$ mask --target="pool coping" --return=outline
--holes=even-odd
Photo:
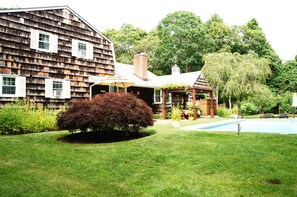
[[[180,128],[182,130],[190,130],[203,131],[208,132],[210,131],[204,130],[203,129],[203,128],[208,127],[216,126],[226,124],[248,120],[259,120],[257,119],[227,119],[229,120],[224,120],[215,122],[199,124],[189,126],[185,126]],[[248,131],[248,133],[263,133],[278,134],[297,134],[297,130],[296,132],[284,133],[276,132],[272,131],[270,132],[252,131]],[[213,131],[216,132],[238,132],[236,131]],[[243,132],[247,133],[246,131],[240,131]]]

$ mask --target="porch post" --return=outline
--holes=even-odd
[[[162,119],[164,119],[165,121],[166,117],[166,97],[167,91],[165,90],[161,90],[162,92]]]
[[[198,116],[197,115],[196,100],[196,90],[194,87],[192,90],[192,103],[194,110],[194,120],[197,120]]]
[[[213,99],[213,93],[212,92],[210,93],[211,101],[210,108],[211,106],[210,112],[211,118],[214,118],[214,112]]]

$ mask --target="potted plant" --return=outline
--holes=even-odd
[[[171,117],[172,123],[174,128],[179,128],[180,126],[181,116],[181,112],[178,108],[174,107],[173,106],[172,111]]]

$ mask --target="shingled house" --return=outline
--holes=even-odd
[[[116,76],[123,79],[127,79],[135,84],[124,89],[120,89],[112,86],[100,85],[100,78],[94,79],[89,79],[95,83],[99,82],[97,86],[92,87],[94,95],[106,92],[112,92],[117,90],[129,92],[144,100],[152,109],[154,113],[162,113],[164,119],[166,115],[166,111],[171,110],[171,107],[179,105],[185,107],[187,102],[199,103],[199,106],[202,110],[202,115],[209,115],[213,117],[216,111],[216,103],[213,97],[213,89],[209,85],[202,72],[198,71],[185,73],[180,73],[180,69],[176,64],[172,68],[172,73],[169,75],[157,76],[148,70],[148,56],[144,53],[141,52],[135,55],[133,65],[118,63],[115,64]],[[183,85],[185,88],[164,89],[162,88],[169,84],[176,84]],[[201,95],[207,98],[200,98]]]
[[[50,7],[19,9],[0,10],[0,106],[8,102],[14,101],[19,98],[54,107],[58,107],[68,101],[89,98],[90,94],[90,87],[89,76],[111,76],[115,74],[115,61],[113,43],[79,15],[67,6]]]

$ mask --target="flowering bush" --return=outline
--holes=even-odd
[[[52,109],[43,107],[42,105],[38,105],[38,107],[35,103],[29,102],[19,101],[8,104],[4,105],[2,109],[0,109],[0,134],[19,134],[32,133],[48,131],[56,130],[56,116],[59,111]]]
[[[71,104],[69,108],[66,111],[59,113],[57,122],[60,129],[68,129],[71,131],[75,130],[88,131],[86,130],[95,131],[114,131],[116,130],[128,132],[138,132],[142,128],[153,125],[153,116],[151,108],[141,99],[137,99],[134,95],[130,94],[120,93],[105,93],[107,94],[98,95],[91,101],[79,101]]]

